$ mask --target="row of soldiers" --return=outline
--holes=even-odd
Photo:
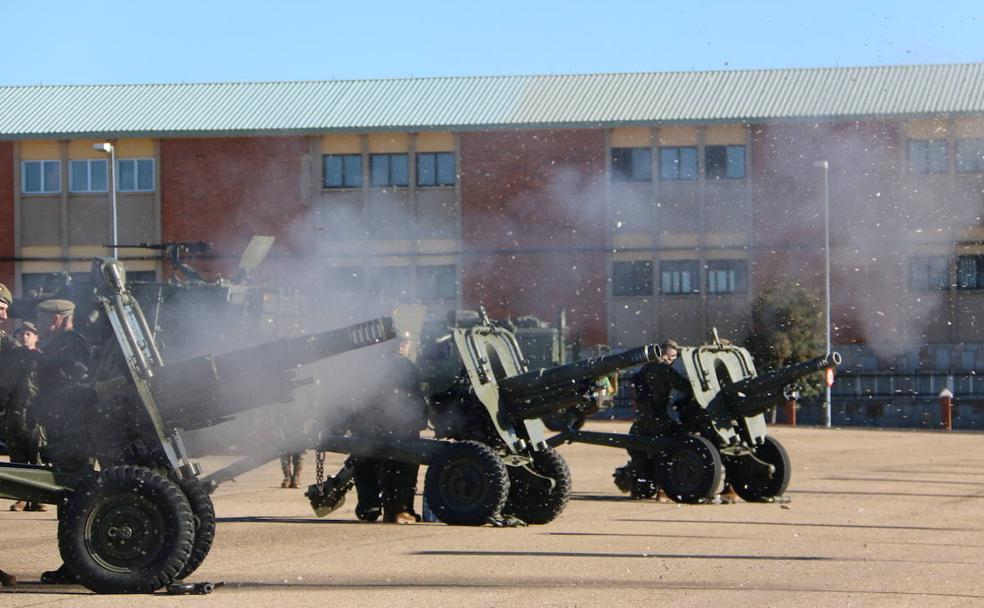
[[[65,394],[87,376],[92,352],[86,341],[74,331],[74,304],[69,300],[53,299],[38,303],[35,322],[23,322],[11,336],[0,328],[0,430],[12,462],[35,464],[53,462],[68,468],[86,466],[87,462],[76,462],[78,451],[72,447],[78,440],[78,420],[69,420],[83,414],[57,405],[70,396]],[[11,291],[0,283],[0,323],[7,321],[9,308],[13,301]],[[26,510],[45,511],[44,505],[19,501],[10,507],[14,511]],[[12,585],[16,579],[0,570],[0,585]],[[49,578],[60,573],[60,569],[49,574]]]

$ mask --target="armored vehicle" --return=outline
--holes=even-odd
[[[188,457],[179,431],[215,425],[251,408],[290,401],[292,389],[304,382],[294,376],[297,367],[396,337],[392,319],[382,318],[339,329],[271,342],[223,354],[202,356],[166,366],[141,308],[128,288],[123,264],[104,257],[93,262],[93,314],[89,317],[90,335],[103,337],[94,343],[95,359],[91,374],[77,388],[78,402],[63,404],[73,412],[73,421],[82,427],[79,444],[59,447],[98,461],[101,470],[37,466],[0,463],[0,497],[59,505],[58,545],[62,557],[73,578],[94,591],[112,593],[150,592],[190,575],[208,554],[215,531],[214,511],[205,485],[199,480],[200,467]]]

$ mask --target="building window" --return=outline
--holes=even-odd
[[[440,266],[421,266],[417,268],[417,297],[420,302],[456,301],[457,297],[457,270],[455,265],[444,265]]]
[[[371,187],[405,187],[409,185],[408,161],[408,154],[370,154]]]
[[[151,192],[155,190],[154,177],[154,159],[117,159],[118,168],[117,185],[119,192]]]
[[[661,278],[661,293],[666,295],[699,293],[699,265],[697,261],[665,261],[660,264]]]
[[[909,264],[909,289],[915,291],[944,290],[949,288],[949,276],[947,260],[947,256],[917,256],[911,258]]]
[[[746,264],[744,260],[715,260],[707,262],[707,293],[744,293],[746,289]]]
[[[417,175],[416,180],[417,186],[425,187],[446,186],[453,186],[456,181],[454,154],[450,152],[440,152],[438,153],[420,153],[416,154],[417,164]]]
[[[639,182],[652,181],[652,149],[637,147],[635,148],[611,148],[611,180],[617,182]]]
[[[984,289],[984,255],[966,255],[964,256],[959,256],[957,262],[957,285],[959,289],[970,290],[979,290]]]
[[[60,160],[31,160],[22,162],[22,177],[21,181],[22,193],[28,194],[39,193],[53,193],[61,191],[61,185]]]
[[[746,177],[745,162],[745,145],[713,145],[705,147],[705,174],[707,179],[742,179]]]
[[[909,167],[912,172],[921,174],[946,173],[948,169],[948,154],[947,139],[933,139],[931,140],[909,140]]]
[[[323,188],[361,188],[363,183],[362,164],[362,154],[346,154],[340,155],[331,154],[323,156]]]
[[[659,174],[661,180],[696,180],[698,175],[697,147],[660,147],[659,152]]]
[[[613,296],[647,296],[653,294],[653,267],[651,261],[632,261],[630,262],[614,262],[612,272]]]
[[[410,283],[410,267],[381,267],[375,269],[370,286],[370,294],[372,298],[384,304],[395,303],[409,303]]]
[[[108,192],[108,160],[72,160],[69,165],[70,179],[70,192],[76,193],[99,192]]]
[[[956,142],[956,168],[957,172],[965,173],[972,172],[984,172],[984,139],[958,139]]]

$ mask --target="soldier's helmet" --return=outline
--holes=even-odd
[[[9,305],[12,304],[13,299],[11,291],[4,284],[0,283],[0,301]]]

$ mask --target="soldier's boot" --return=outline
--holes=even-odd
[[[27,503],[24,501],[18,501],[10,506],[10,511],[25,511],[27,507]]]
[[[286,488],[290,487],[291,481],[291,475],[290,466],[289,462],[284,462],[282,459],[281,463],[283,478],[281,485],[281,488]]]
[[[12,575],[8,574],[1,570],[0,571],[0,587],[11,587],[16,585],[16,578]]]
[[[299,488],[300,486],[301,475],[303,468],[300,464],[294,466],[292,474],[290,477],[289,488]]]

